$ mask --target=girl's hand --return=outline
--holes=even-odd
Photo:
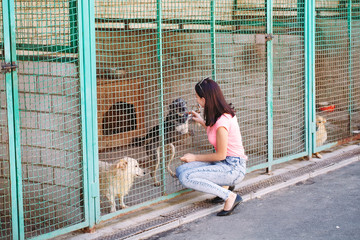
[[[182,158],[181,156],[180,160],[187,163],[191,162],[196,161],[196,155],[189,153],[185,154]]]
[[[193,117],[191,118],[196,122],[202,124],[200,125],[205,125],[204,120],[199,113],[195,112],[196,111],[192,111],[190,112]]]

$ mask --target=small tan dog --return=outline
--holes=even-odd
[[[135,177],[145,176],[145,171],[139,167],[138,161],[132,158],[128,157],[123,157],[114,163],[110,163],[102,161],[99,161],[100,181],[100,191],[101,195],[106,197],[110,201],[111,207],[110,212],[115,212],[116,208],[115,197],[118,196],[120,205],[122,209],[127,207],[124,202],[124,197],[128,194],[131,187],[134,181]]]
[[[316,116],[316,147],[322,146],[327,139],[327,132],[325,126],[326,120],[324,117],[320,116]],[[318,152],[314,154],[316,155],[315,156],[319,158],[322,158],[321,154]]]

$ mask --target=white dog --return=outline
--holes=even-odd
[[[138,161],[132,158],[127,157],[123,157],[114,163],[110,163],[102,161],[99,161],[100,181],[100,191],[101,195],[106,197],[110,201],[111,207],[110,212],[115,212],[116,208],[115,197],[118,196],[121,208],[127,207],[124,203],[124,197],[128,194],[131,187],[136,176],[137,177],[145,175],[145,171],[139,167]]]

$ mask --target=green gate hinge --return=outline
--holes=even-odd
[[[15,62],[11,62],[13,63],[2,63],[1,66],[1,72],[4,73],[8,73],[14,71],[17,67],[18,69],[18,64],[17,66]]]

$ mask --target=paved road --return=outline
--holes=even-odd
[[[358,161],[344,167],[297,184],[264,196],[260,199],[250,200],[240,205],[230,217],[218,217],[214,214],[172,230],[153,236],[147,240],[203,240],[239,239],[250,240],[254,239],[267,240],[309,240],[313,239],[344,240],[360,239],[360,162]]]

